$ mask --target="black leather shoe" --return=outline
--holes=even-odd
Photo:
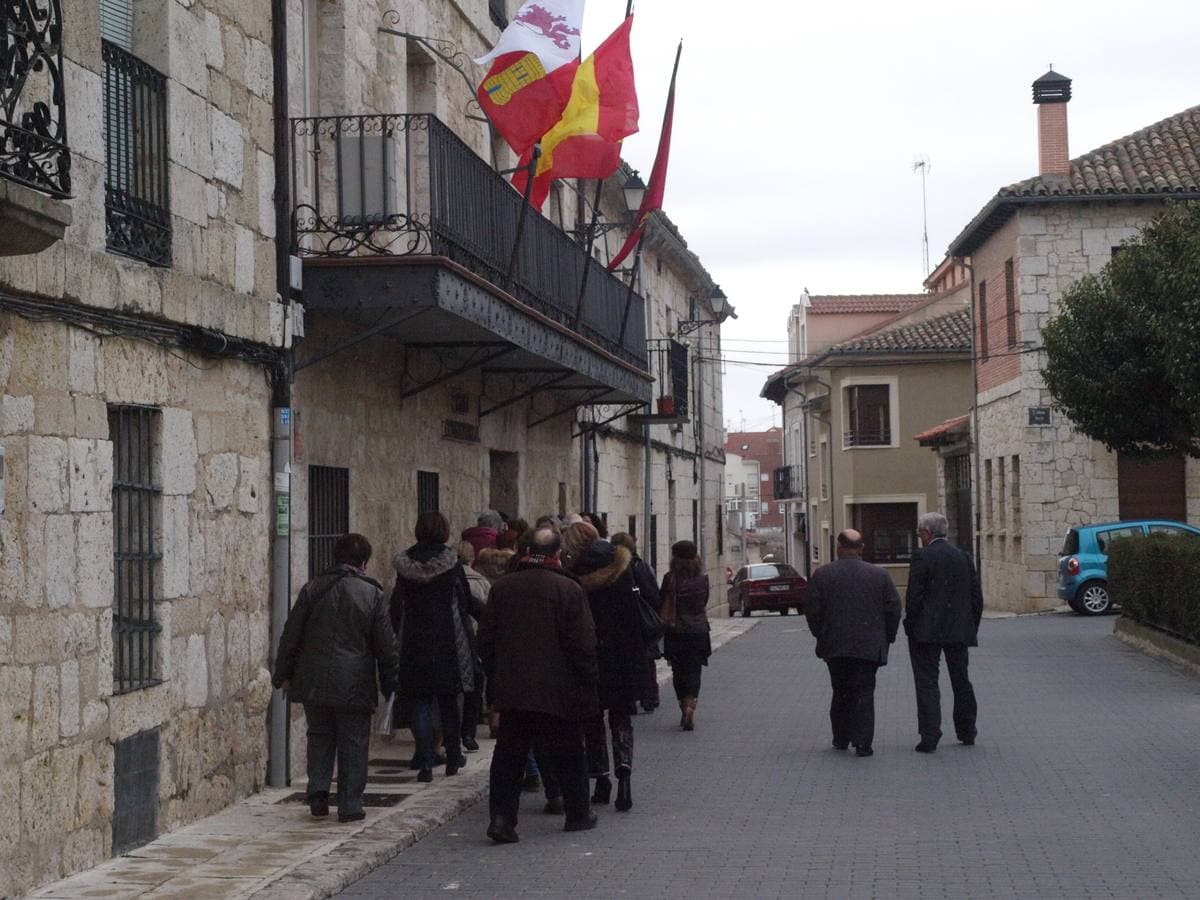
[[[960,737],[959,740],[960,743],[966,746],[975,746],[975,736],[971,736],[969,737]]]
[[[338,813],[338,821],[342,823],[358,821],[365,819],[365,811],[361,810],[357,812],[345,813]]]
[[[628,774],[618,776],[616,799],[614,805],[615,809],[622,812],[630,810],[633,804],[631,793],[631,776]]]
[[[934,753],[937,747],[936,742],[933,742],[922,739],[914,748],[916,752],[925,753]]]
[[[431,769],[425,768],[419,771],[416,781],[426,783],[432,782],[433,778]]]
[[[563,830],[569,832],[588,830],[596,827],[598,820],[597,815],[589,810],[585,817],[577,820],[568,820],[565,824]]]
[[[516,831],[514,823],[502,816],[497,816],[492,818],[486,835],[495,843],[514,843],[519,842],[519,836]]]
[[[857,757],[868,757],[873,756],[873,749],[870,747],[856,747],[855,753]]]
[[[464,746],[466,752],[475,752],[479,750],[479,745],[476,739],[470,736],[467,736],[462,739],[463,748]]]
[[[849,741],[840,741],[836,739],[832,741],[832,746],[839,751],[843,751],[849,748]]]
[[[610,802],[612,786],[610,778],[606,775],[597,777],[594,791],[590,802],[595,805],[605,805]]]
[[[546,800],[543,811],[547,814],[552,814],[561,815],[564,811],[564,804],[561,797],[551,798]]]
[[[324,817],[328,816],[330,810],[327,793],[318,793],[309,798],[309,805],[311,814],[315,817]]]

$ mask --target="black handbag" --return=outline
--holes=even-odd
[[[665,629],[664,624],[658,612],[645,597],[636,585],[633,589],[635,607],[642,638],[646,644],[655,644],[663,637]]]

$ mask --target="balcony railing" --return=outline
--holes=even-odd
[[[672,417],[681,422],[687,421],[689,416],[689,371],[688,346],[672,339],[655,339],[647,342],[651,372],[655,378],[655,388],[656,406],[651,412],[663,417]]]
[[[0,176],[58,198],[66,198],[71,192],[70,162],[67,135],[62,49],[62,17],[60,0],[7,0],[0,4],[0,57],[3,61],[0,83]]]
[[[803,472],[798,465],[790,465],[777,468],[773,471],[773,496],[775,500],[802,499],[804,494]]]
[[[891,444],[891,436],[889,427],[881,430],[849,430],[844,433],[844,446],[849,447],[874,446],[887,446]]]
[[[648,368],[643,297],[633,293],[552,222],[531,209],[525,216],[524,228],[514,261],[513,253],[524,199],[445,124],[428,113],[299,118],[292,120],[292,253],[302,256],[433,255],[447,257],[503,289],[522,302],[642,369]],[[585,264],[591,266],[580,322],[574,320]]]

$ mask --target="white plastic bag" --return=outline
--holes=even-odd
[[[375,726],[374,730],[377,735],[386,736],[390,736],[393,731],[393,715],[395,696],[393,693],[387,699],[377,706],[375,717]]]

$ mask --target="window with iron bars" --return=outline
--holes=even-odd
[[[507,17],[506,0],[489,0],[489,11],[492,22],[499,28],[503,29],[507,27],[508,23]]]
[[[111,406],[108,411],[109,430],[114,449],[113,490],[114,600],[113,633],[113,660],[114,694],[127,693],[161,683],[156,674],[156,642],[161,629],[154,616],[155,588],[160,572],[162,556],[156,545],[160,524],[160,486],[157,481],[159,465],[158,441],[160,414],[157,409],[133,406]]]
[[[103,125],[105,149],[105,190],[107,245],[110,250],[158,266],[170,266],[172,261],[168,177],[167,100],[166,77],[112,40],[103,40]]]
[[[308,466],[308,519],[309,579],[313,578],[331,568],[334,563],[334,547],[338,538],[349,531],[349,469],[324,466]]]
[[[438,511],[440,507],[440,480],[437,472],[417,471],[417,488],[418,514],[431,511]]]

